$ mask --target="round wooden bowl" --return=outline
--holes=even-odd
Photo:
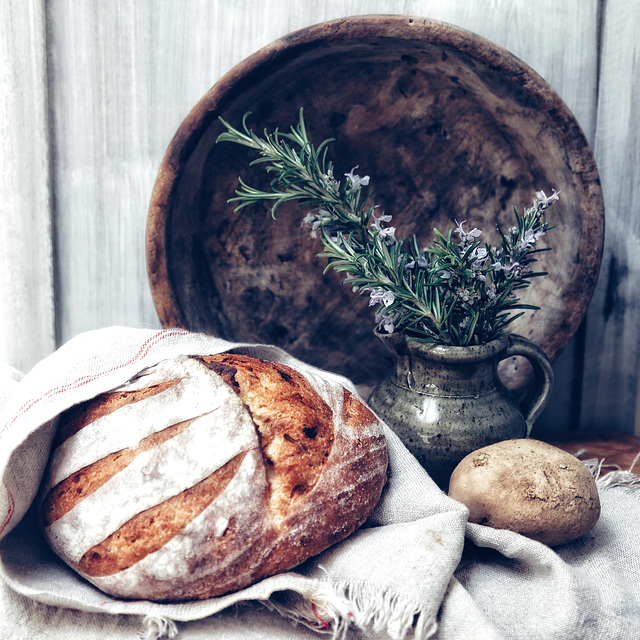
[[[597,169],[583,132],[568,108],[541,77],[507,51],[467,31],[427,19],[398,16],[367,16],[342,19],[312,26],[279,39],[243,61],[215,84],[186,117],[169,146],[158,173],[149,209],[147,233],[148,272],[153,299],[162,325],[204,332],[232,340],[275,344],[312,364],[344,374],[357,384],[374,385],[385,375],[391,362],[373,334],[373,315],[366,298],[353,293],[332,270],[323,276],[324,262],[315,256],[323,247],[299,225],[306,212],[294,206],[281,207],[274,222],[266,205],[235,212],[231,203],[240,175],[252,186],[265,188],[270,182],[261,165],[248,167],[255,156],[240,146],[215,141],[223,129],[219,116],[238,127],[245,112],[252,111],[247,123],[256,131],[286,129],[296,122],[302,106],[310,137],[317,145],[327,137],[336,138],[329,150],[339,180],[357,164],[359,174],[371,176],[370,199],[392,216],[399,238],[415,233],[424,245],[432,244],[434,226],[445,233],[458,220],[483,230],[482,240],[497,243],[496,222],[507,230],[513,223],[512,207],[530,207],[536,190],[559,190],[562,199],[549,210],[548,221],[557,227],[541,240],[554,250],[541,254],[538,266],[550,276],[533,280],[522,299],[542,308],[519,319],[512,329],[539,345],[553,360],[577,329],[591,298],[600,264],[604,229],[604,207]],[[502,364],[501,375],[507,385],[515,388],[526,383],[526,368],[517,362]]]

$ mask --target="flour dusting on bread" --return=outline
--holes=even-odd
[[[41,517],[45,534],[55,552],[73,568],[103,591],[125,598],[142,598],[161,601],[206,598],[236,590],[274,573],[291,568],[352,533],[372,513],[386,479],[387,453],[381,426],[366,406],[341,386],[315,375],[304,376],[287,366],[233,353],[202,357],[180,356],[149,368],[118,389],[78,406],[63,415],[42,492]]]

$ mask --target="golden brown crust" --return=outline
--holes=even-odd
[[[54,449],[89,424],[102,417],[124,406],[158,394],[177,384],[178,380],[175,380],[133,391],[125,391],[106,393],[72,407],[64,413],[60,420],[53,444]]]
[[[369,408],[359,400],[348,390],[344,388],[343,413],[343,419],[346,425],[352,428],[364,425],[376,424],[376,420],[375,416]]]
[[[194,420],[188,420],[166,428],[147,437],[140,441],[137,446],[117,451],[78,471],[56,485],[46,495],[41,506],[41,519],[44,526],[49,526],[102,486],[110,479],[129,465],[139,455],[166,441],[184,431]],[[118,402],[112,403],[110,398],[107,394],[103,399],[100,415],[107,415],[121,406]],[[76,417],[77,431],[91,423],[93,420],[83,422]]]
[[[236,590],[279,571],[288,570],[349,535],[365,521],[377,503],[386,479],[387,452],[381,429],[373,413],[346,389],[336,403],[337,415],[304,376],[287,366],[234,353],[191,358],[220,376],[238,396],[252,420],[261,447],[236,456],[199,483],[149,509],[144,509],[84,554],[79,562],[67,560],[74,568],[105,591],[121,597],[169,601],[212,597]],[[188,429],[193,419],[168,427],[142,439],[134,446],[108,455],[69,476],[46,493],[40,513],[47,528],[128,466],[138,456]],[[226,527],[222,533],[204,532],[194,557],[176,559],[187,568],[181,578],[163,582],[144,569],[134,588],[121,586],[117,581],[120,573],[134,571],[188,528],[199,515],[212,510],[235,508],[223,518]],[[123,406],[160,393],[181,381],[176,378],[138,391],[107,393],[63,415],[57,443],[63,442],[95,420]],[[216,507],[233,503],[234,498],[222,498],[232,481],[240,482],[241,487],[253,494],[251,507],[239,500],[235,507]],[[245,459],[253,461],[243,476],[239,471]]]
[[[286,365],[268,362],[247,356],[232,354],[219,354],[202,358],[203,362],[220,375],[234,389],[250,412],[259,433],[271,491],[270,510],[276,519],[282,518],[290,509],[292,504],[315,485],[329,456],[334,438],[331,409],[304,377]]]
[[[85,553],[77,567],[89,576],[93,577],[110,575],[126,569],[163,546],[181,531],[221,494],[233,478],[247,453],[237,456],[204,480],[166,501],[137,515],[102,542]]]

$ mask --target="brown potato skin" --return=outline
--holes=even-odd
[[[594,527],[600,516],[600,501],[594,478],[584,464],[572,455],[551,445],[532,439],[514,439],[494,444],[475,451],[462,460],[452,474],[449,486],[449,496],[466,505],[469,510],[469,522],[514,531],[550,546],[557,546],[581,537]]]

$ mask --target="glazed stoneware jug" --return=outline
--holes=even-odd
[[[373,390],[368,401],[370,406],[396,433],[440,487],[446,490],[451,473],[466,455],[479,448],[502,440],[528,437],[533,424],[547,404],[553,385],[553,371],[549,360],[542,350],[522,336],[507,335],[486,344],[466,347],[429,344],[409,339],[401,334],[379,334],[379,337],[394,357],[395,370]],[[498,362],[516,355],[525,357],[533,366],[534,378],[531,388],[520,403],[498,378]]]

